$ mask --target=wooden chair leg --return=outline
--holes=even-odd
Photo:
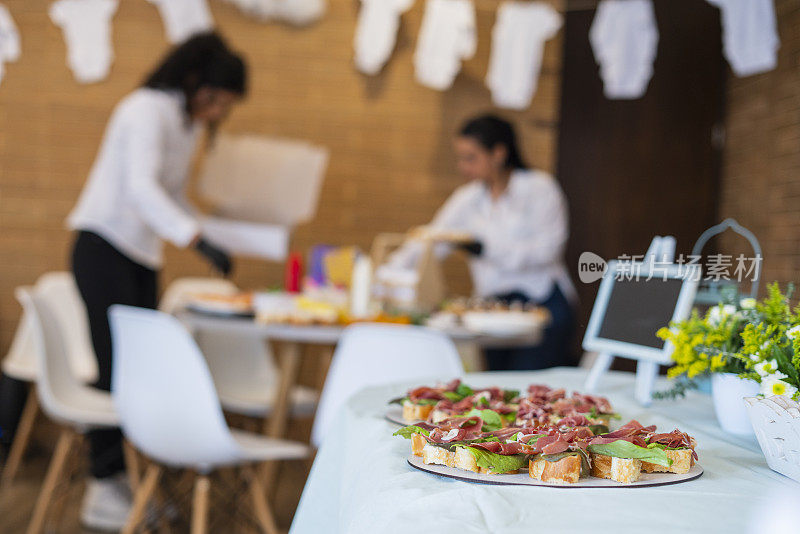
[[[55,489],[75,440],[77,436],[73,430],[64,428],[61,432],[47,473],[35,506],[31,521],[27,530],[27,534],[40,534],[43,529],[46,517],[47,511]]]
[[[191,534],[207,534],[207,522],[209,503],[210,480],[208,476],[204,475],[198,475],[195,479],[192,516],[191,525]]]
[[[0,492],[5,492],[10,486],[19,468],[28,445],[36,417],[39,411],[38,399],[36,394],[35,387],[29,387],[28,395],[7,460],[0,479]]]
[[[135,494],[141,482],[141,467],[138,453],[130,442],[124,439],[123,444],[123,450],[127,475],[131,489]]]
[[[251,467],[246,467],[245,472],[246,476],[249,480],[249,491],[251,496],[253,508],[259,525],[264,534],[278,534],[278,529],[274,517],[266,499],[266,489],[258,473]]]
[[[121,534],[133,534],[142,521],[146,507],[157,485],[159,479],[162,473],[162,468],[154,463],[150,463],[146,472],[144,478],[138,486],[127,522]]]

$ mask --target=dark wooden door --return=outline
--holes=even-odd
[[[581,299],[578,334],[581,340],[599,284],[582,284],[577,277],[578,256],[584,251],[592,251],[607,259],[623,255],[643,254],[654,235],[674,235],[677,239],[677,252],[690,253],[692,245],[701,232],[716,222],[720,158],[720,137],[723,114],[726,66],[722,57],[719,11],[703,0],[654,0],[660,37],[654,73],[645,96],[637,100],[610,100],[606,98],[588,36],[594,13],[594,9],[579,9],[587,5],[585,0],[568,2],[565,24],[564,54],[558,163],[558,175],[570,203],[571,235],[566,259]]]

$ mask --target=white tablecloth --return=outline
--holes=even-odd
[[[796,483],[768,469],[755,439],[734,438],[722,432],[714,417],[710,397],[694,392],[685,400],[657,402],[645,409],[633,401],[633,374],[609,373],[603,380],[599,393],[608,397],[625,422],[632,418],[668,431],[678,427],[698,438],[700,462],[706,472],[699,479],[685,483],[652,488],[620,488],[596,489],[518,487],[475,484],[443,478],[414,469],[405,462],[410,452],[410,441],[390,435],[399,427],[384,419],[387,400],[403,394],[412,384],[370,388],[353,396],[317,455],[291,529],[290,534],[347,533],[398,534],[425,531],[441,534],[561,532],[581,532],[609,529],[614,532],[743,532],[755,509],[763,502],[770,488],[798,488]],[[468,374],[464,379],[467,384],[481,386],[497,385],[523,389],[532,382],[581,390],[586,371],[562,368],[537,372]]]

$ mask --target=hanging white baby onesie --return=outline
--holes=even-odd
[[[510,1],[502,3],[498,9],[496,21],[492,33],[492,48],[486,80],[486,84],[491,91],[494,103],[500,107],[521,110],[529,106],[536,90],[541,66],[545,42],[554,36],[562,25],[562,16],[548,4],[543,2],[526,2]]]
[[[773,0],[708,0],[708,2],[718,7],[721,11],[723,34],[723,51],[734,73],[739,77],[743,77],[772,70],[777,66],[777,52],[780,46]]]
[[[653,62],[656,56],[659,36],[651,0],[601,0],[598,6],[589,36],[596,60],[600,67],[600,75],[604,83],[604,93],[608,99],[637,99],[644,95],[653,73]]]
[[[238,7],[244,13],[264,21],[273,20],[284,22],[298,26],[305,26],[317,21],[323,16],[327,8],[327,0],[226,0]]]
[[[401,15],[413,6],[414,0],[361,0],[361,6],[354,39],[355,55],[355,63],[358,70],[366,74],[374,75],[380,71],[388,60],[395,46]]]
[[[19,57],[21,52],[20,37],[16,26],[9,12],[5,6],[0,3],[0,82],[2,81],[4,73],[4,62],[15,62]]]
[[[52,21],[62,29],[67,48],[67,62],[76,80],[81,83],[94,83],[107,78],[114,58],[111,39],[111,20],[117,8],[117,0],[59,0],[50,5],[49,15]]]
[[[169,43],[181,43],[194,34],[211,30],[214,25],[206,0],[148,0],[157,6],[163,21]]]
[[[422,85],[439,90],[445,90],[451,87],[454,80],[461,68],[462,61],[471,58],[475,53],[477,45],[475,11],[472,0],[427,0],[424,16],[414,56],[414,61],[416,78]]]

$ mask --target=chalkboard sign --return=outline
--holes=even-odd
[[[655,335],[657,331],[675,320],[682,320],[688,316],[697,287],[696,273],[684,267],[679,270],[677,266],[663,267],[649,279],[643,268],[637,277],[621,275],[620,263],[612,262],[601,284],[584,340],[584,349],[608,353],[618,356],[667,362],[671,351],[666,350],[665,343]],[[629,272],[630,266],[624,268]]]

